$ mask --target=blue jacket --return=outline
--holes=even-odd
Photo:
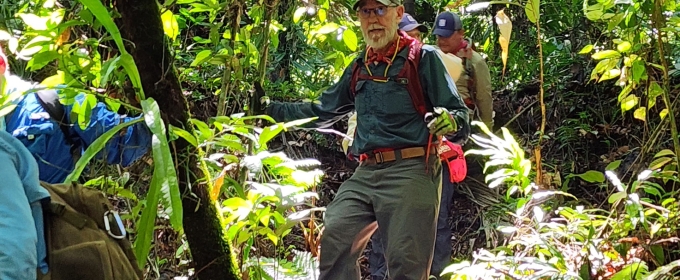
[[[49,197],[49,192],[40,186],[38,178],[38,166],[29,152],[20,142],[5,131],[0,131],[0,177],[4,181],[0,186],[0,247],[0,279],[17,280],[36,279],[36,268],[40,268],[45,273],[47,268],[45,244],[41,201]]]
[[[62,183],[68,175],[74,168],[75,163],[72,156],[69,145],[57,122],[53,121],[40,104],[35,93],[30,93],[25,95],[19,100],[13,113],[5,119],[7,132],[18,139],[27,147],[38,163],[40,180],[50,183]],[[98,154],[97,159],[105,158],[109,164],[121,164],[126,167],[145,154],[151,146],[151,133],[146,125],[142,122],[129,127],[110,139],[104,149]],[[104,103],[98,102],[91,112],[90,121],[86,128],[82,129],[76,124],[69,127],[71,131],[80,141],[84,150],[101,135],[118,124],[131,121],[141,117],[125,117],[107,109]],[[9,76],[7,80],[7,95],[14,91],[26,91],[37,86],[22,80],[16,76]],[[70,120],[73,104],[64,106],[64,110],[70,124],[78,122]],[[75,97],[76,102],[82,104],[86,96],[81,93]]]

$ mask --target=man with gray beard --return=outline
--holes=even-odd
[[[316,102],[295,103],[267,102],[262,109],[277,121],[289,121],[318,116],[316,121],[306,125],[307,128],[328,128],[354,110],[357,112],[357,127],[349,153],[361,163],[352,177],[341,185],[332,203],[327,207],[324,230],[321,241],[320,280],[360,280],[359,257],[377,226],[381,229],[386,247],[386,258],[391,280],[423,280],[428,278],[435,240],[436,218],[440,200],[441,166],[436,150],[438,136],[457,132],[467,138],[469,127],[467,108],[458,94],[455,85],[433,47],[423,44],[396,29],[405,11],[399,0],[360,0],[352,7],[356,11],[367,47],[344,72],[338,82],[326,90]],[[418,106],[412,99],[412,84],[419,84],[426,109]],[[401,73],[402,69],[417,71],[416,78],[410,79]],[[432,113],[433,118],[425,122],[422,110]],[[413,48],[421,56],[411,56]]]

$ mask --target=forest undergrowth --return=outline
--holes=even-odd
[[[118,113],[145,115],[157,140],[150,154],[129,168],[105,165],[96,160],[80,160],[71,178],[106,192],[124,219],[147,279],[185,279],[197,276],[224,279],[316,279],[320,239],[323,234],[323,213],[342,183],[350,177],[357,165],[343,154],[338,133],[346,132],[346,119],[337,123],[330,131],[293,130],[311,119],[278,124],[266,115],[255,115],[250,105],[260,90],[276,101],[310,101],[331,85],[364,47],[350,1],[277,1],[187,0],[168,1],[138,0],[148,8],[160,4],[158,25],[130,26],[132,10],[126,1],[25,1],[0,7],[0,37],[14,73],[47,86],[64,85],[66,100],[75,92],[88,92],[88,102],[102,101]],[[679,275],[678,168],[680,146],[676,121],[680,88],[680,7],[672,0],[499,1],[487,2],[422,0],[407,3],[414,18],[431,27],[437,13],[446,9],[461,13],[467,36],[489,64],[494,91],[495,128],[478,127],[467,146],[468,178],[456,187],[449,223],[453,231],[452,264],[446,272],[455,279],[670,279]],[[86,158],[92,159],[105,141],[85,150]],[[136,45],[163,50],[158,57],[151,57],[148,49],[136,49]],[[201,222],[182,217],[202,210]],[[86,105],[73,114],[87,116],[91,113]],[[364,278],[368,276],[365,255],[360,261]],[[11,103],[2,96],[1,112]],[[206,228],[217,229],[218,234],[203,234]],[[215,244],[217,249],[200,247],[196,244]],[[220,263],[207,257],[222,254]],[[434,36],[425,36],[426,43],[434,43]]]

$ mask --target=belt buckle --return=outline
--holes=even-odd
[[[384,162],[384,157],[382,152],[377,152],[376,154],[375,152],[376,160],[376,164],[380,164]]]

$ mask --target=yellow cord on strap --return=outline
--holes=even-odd
[[[387,74],[389,69],[393,62],[396,57],[396,56],[399,51],[397,48],[399,47],[400,40],[401,36],[398,36],[395,49],[394,53],[385,70],[383,76],[387,78]],[[371,47],[368,47],[365,53],[364,60],[364,64],[367,71],[370,76],[374,76],[373,75],[371,71],[368,66],[368,54]],[[374,81],[383,82],[387,82],[388,80],[387,79],[383,80],[378,80],[374,79]]]

